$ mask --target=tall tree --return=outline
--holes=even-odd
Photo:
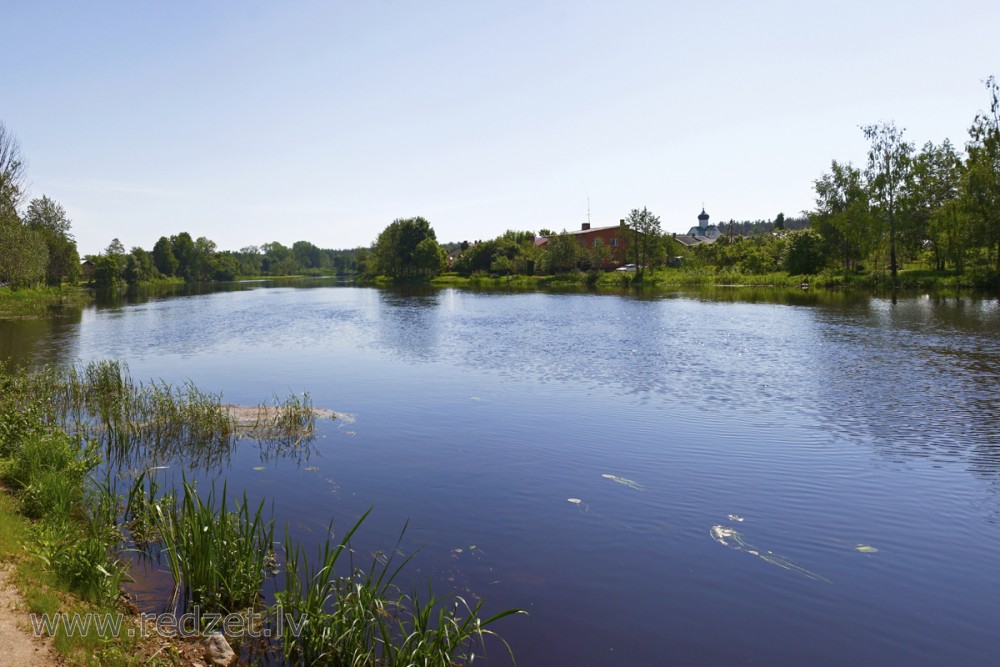
[[[178,264],[175,275],[182,277],[186,280],[193,280],[192,274],[195,252],[194,241],[188,232],[182,232],[170,237],[171,247]]]
[[[164,276],[172,276],[176,275],[179,263],[173,251],[173,246],[170,240],[166,236],[161,236],[154,246],[152,253],[153,262],[157,270]]]
[[[967,207],[975,222],[977,240],[995,252],[996,269],[1000,273],[1000,88],[995,77],[991,75],[985,82],[990,98],[990,109],[977,114],[969,131],[966,192]]]
[[[850,163],[839,163],[833,160],[830,171],[814,182],[817,210],[810,216],[811,226],[820,232],[827,246],[827,254],[838,261],[845,272],[855,269],[870,249],[872,237],[870,206],[861,171]]]
[[[574,236],[564,233],[549,237],[545,245],[547,269],[553,274],[571,271],[576,268],[581,250],[580,245]]]
[[[641,210],[633,209],[630,213],[627,220],[633,236],[632,243],[637,271],[637,280],[642,281],[643,273],[647,265],[651,264],[655,258],[653,256],[659,245],[659,240],[662,234],[660,219],[645,207]]]
[[[943,270],[946,255],[954,251],[953,244],[959,239],[952,235],[948,224],[952,219],[951,212],[944,216],[942,209],[960,198],[963,169],[962,159],[947,138],[939,145],[928,141],[914,157],[906,188],[906,207],[913,220],[906,243],[913,248],[929,241],[937,270]]]
[[[15,286],[29,286],[37,283],[44,278],[48,261],[47,247],[41,233],[25,226],[15,220],[14,222],[0,223],[0,283],[9,283]]]
[[[898,207],[911,163],[913,145],[903,140],[904,128],[897,128],[894,122],[883,122],[862,127],[863,133],[870,143],[866,175],[871,191],[872,198],[884,216],[888,236],[891,274],[894,280],[898,272],[897,249],[897,238],[899,230]]]
[[[16,138],[6,127],[4,123],[0,120],[0,224],[6,223],[11,224],[18,220],[17,211],[24,199],[24,181],[26,169],[26,163],[21,154],[20,145]]]
[[[415,255],[418,245],[427,238],[436,243],[436,236],[428,221],[421,217],[397,219],[381,232],[373,248],[378,273],[396,278],[424,271],[424,267],[420,266]]]
[[[37,231],[46,244],[48,255],[46,270],[46,281],[51,285],[57,286],[66,280],[74,283],[79,273],[79,256],[75,240],[69,232],[71,224],[63,207],[59,203],[46,196],[30,201],[23,221],[28,227]]]

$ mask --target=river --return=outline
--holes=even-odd
[[[1000,307],[995,297],[907,295],[897,299],[859,294],[724,289],[640,295],[439,290],[406,292],[305,281],[297,284],[241,283],[217,290],[136,297],[95,305],[67,318],[0,322],[0,356],[19,364],[76,363],[113,357],[127,362],[135,379],[189,380],[233,403],[254,404],[292,392],[308,392],[314,405],[350,415],[348,419],[320,422],[316,439],[294,456],[273,456],[248,441],[210,465],[178,460],[186,475],[267,500],[280,527],[305,540],[349,524],[372,505],[358,549],[390,548],[408,519],[402,550],[416,553],[404,583],[484,600],[487,613],[520,606],[529,615],[505,618],[494,629],[509,642],[521,667],[561,665],[842,665],[846,664],[991,665],[1000,662],[1000,633],[995,629],[1000,588]],[[161,603],[152,585],[140,601],[149,609]],[[488,664],[506,664],[493,650]]]

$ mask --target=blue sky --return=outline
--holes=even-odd
[[[793,215],[813,205],[812,184],[834,159],[864,163],[866,146],[858,125],[894,119],[917,145],[947,138],[962,147],[974,114],[988,103],[982,79],[1000,71],[1000,3],[960,0],[953,2],[725,2],[707,3],[485,0],[332,2],[39,2],[5,5],[0,55],[0,118],[17,137],[28,160],[31,196],[47,194],[67,207],[82,254],[102,250],[112,238],[150,249],[158,237],[185,231],[215,240],[221,249],[302,240],[333,248],[368,245],[393,218],[423,215],[443,242],[495,237],[507,229],[574,229],[587,220],[588,195],[593,226],[615,224],[633,208],[649,207],[669,231],[686,232],[704,204],[713,221]]]

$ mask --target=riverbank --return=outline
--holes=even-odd
[[[6,287],[0,287],[0,319],[20,319],[59,316],[63,310],[77,309],[91,302],[93,298],[92,291],[75,287],[48,287],[17,289]]]
[[[998,286],[998,277],[995,271],[983,271],[958,274],[953,272],[918,269],[900,271],[894,281],[888,273],[847,274],[829,271],[818,274],[795,275],[784,272],[761,274],[750,274],[729,270],[719,270],[714,267],[694,268],[663,268],[645,272],[640,283],[634,271],[586,272],[574,272],[552,276],[525,276],[521,275],[501,276],[481,274],[466,277],[455,273],[447,273],[423,282],[438,287],[502,288],[521,289],[595,288],[627,288],[640,285],[645,288],[700,287],[747,287],[845,289],[871,292],[896,289],[903,290],[949,290],[960,289],[995,290]],[[390,280],[383,279],[375,284],[393,284]]]
[[[68,665],[194,664],[185,655],[204,661],[209,644],[226,642],[210,635],[223,626],[237,654],[312,663],[334,652],[356,665],[467,664],[493,634],[486,626],[516,611],[512,609],[487,618],[479,614],[483,602],[467,605],[454,595],[419,600],[392,583],[407,560],[374,559],[367,570],[346,562],[351,539],[371,509],[334,542],[331,534],[315,553],[287,535],[275,541],[275,518],[265,513],[265,500],[254,506],[227,491],[226,484],[196,491],[197,463],[207,466],[230,456],[242,440],[255,440],[267,457],[292,456],[312,439],[315,420],[336,417],[331,411],[313,408],[307,394],[255,407],[221,404],[221,395],[202,392],[189,383],[178,389],[162,382],[134,383],[123,363],[95,362],[83,368],[0,369],[0,560],[10,560],[23,615],[46,615],[51,624],[40,628]],[[154,560],[173,580],[173,589],[151,633],[125,592],[135,558]],[[285,570],[284,585],[276,590],[274,604],[264,603],[266,586],[280,570]],[[184,618],[225,620],[225,625],[178,626]],[[172,481],[160,472],[174,468],[183,471]],[[176,642],[163,630],[185,633],[184,641]]]

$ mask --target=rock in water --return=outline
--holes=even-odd
[[[213,633],[205,639],[204,643],[206,654],[206,658],[210,663],[219,667],[228,667],[234,664],[237,656],[224,636],[220,633]]]

